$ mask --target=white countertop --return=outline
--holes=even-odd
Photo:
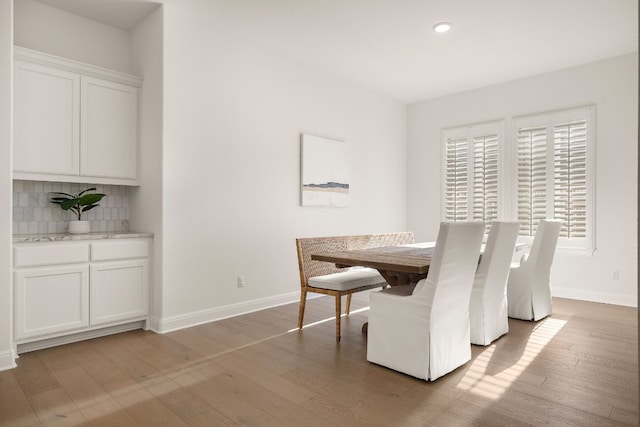
[[[56,241],[67,241],[90,240],[116,239],[131,238],[146,238],[153,237],[153,233],[143,232],[91,232],[93,233],[81,234],[55,233],[47,234],[19,234],[13,235],[13,243],[51,242]]]

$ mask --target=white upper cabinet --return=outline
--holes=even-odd
[[[22,48],[16,47],[14,66],[14,178],[19,179],[106,184],[137,185],[138,129],[138,89],[143,81],[137,77]]]
[[[82,77],[81,124],[81,174],[87,176],[136,179],[138,93],[137,88],[90,77]]]
[[[16,60],[14,64],[14,141],[14,172],[28,172],[77,175],[79,171],[80,114],[80,76],[70,72]]]

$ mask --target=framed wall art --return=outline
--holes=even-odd
[[[349,184],[348,161],[347,142],[308,134],[301,134],[301,206],[346,207],[349,196]]]

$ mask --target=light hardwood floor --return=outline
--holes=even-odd
[[[554,315],[537,323],[510,320],[510,333],[489,347],[473,347],[473,360],[432,384],[366,362],[366,339],[359,330],[367,318],[366,299],[354,298],[352,315],[343,319],[342,343],[335,343],[332,298],[323,297],[308,301],[305,324],[318,323],[295,331],[298,305],[292,304],[163,335],[140,330],[20,355],[15,370],[0,372],[0,426],[81,426],[219,426],[236,425],[259,426],[425,426],[614,425],[638,425],[638,353],[636,309],[561,299],[554,300]]]

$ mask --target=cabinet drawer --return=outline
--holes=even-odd
[[[113,240],[115,241],[91,243],[91,261],[99,261],[118,260],[136,258],[145,258],[149,256],[149,244],[147,240]]]
[[[16,268],[37,266],[44,266],[60,264],[87,263],[89,258],[89,247],[88,243],[60,244],[46,244],[48,243],[39,244],[35,243],[27,245],[14,247],[14,265]]]

